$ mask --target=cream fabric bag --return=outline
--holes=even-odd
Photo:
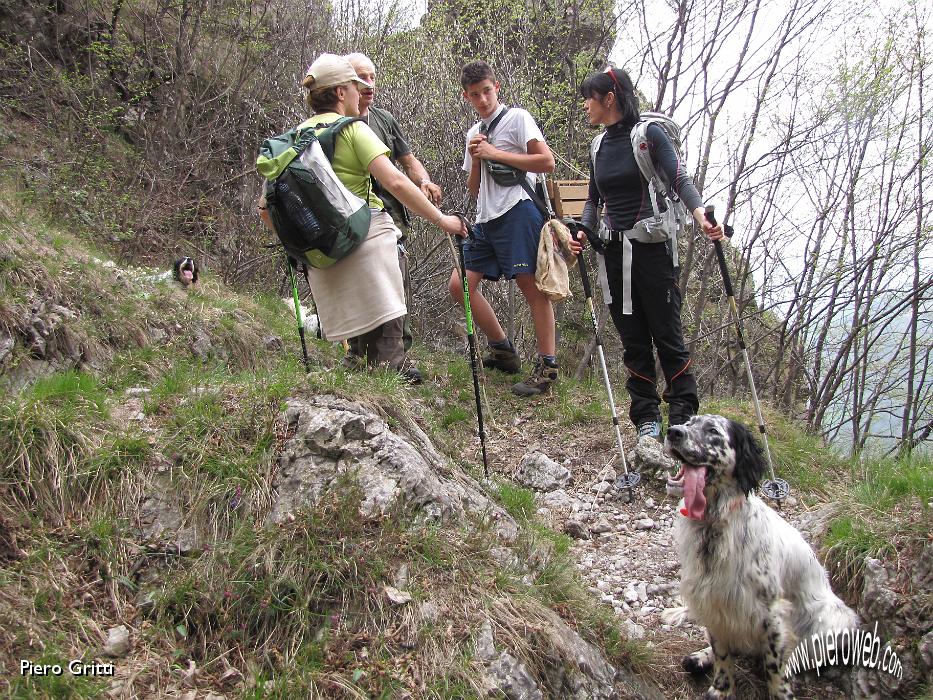
[[[551,219],[546,222],[541,231],[537,256],[537,267],[535,275],[536,286],[552,301],[560,301],[572,296],[570,288],[567,260],[573,265],[574,257],[570,247],[571,235],[569,229],[560,221],[556,219]]]

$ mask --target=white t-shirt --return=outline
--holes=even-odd
[[[502,118],[493,130],[490,142],[497,148],[510,153],[526,154],[528,142],[534,140],[545,142],[544,136],[532,117],[525,109],[512,107]],[[478,195],[476,223],[483,223],[501,216],[522,200],[530,199],[522,187],[518,185],[506,187],[496,184],[486,170],[482,168]],[[505,107],[501,105],[499,109],[487,119],[478,122],[469,129],[466,138],[467,144],[479,132],[481,123],[490,124]],[[465,149],[463,168],[468,174],[472,168],[472,158],[467,147]],[[533,188],[534,182],[534,174],[526,177]]]

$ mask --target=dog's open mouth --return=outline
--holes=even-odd
[[[183,281],[191,282],[193,278],[193,270],[189,268],[182,268],[180,271],[180,279]]]
[[[707,466],[701,465],[694,465],[689,463],[677,448],[668,442],[667,447],[670,454],[681,462],[681,468],[675,479],[683,478],[683,492],[684,506],[681,510],[681,514],[692,519],[703,520],[706,504],[706,498],[704,492],[706,481]]]
[[[683,464],[681,470],[684,480],[683,490],[685,507],[681,509],[681,513],[687,517],[694,519],[701,520],[705,512],[706,500],[704,493],[707,467]]]

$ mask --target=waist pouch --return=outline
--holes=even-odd
[[[504,186],[512,186],[521,185],[526,175],[525,171],[513,167],[496,161],[486,160],[485,163],[487,171],[490,176],[497,185]]]

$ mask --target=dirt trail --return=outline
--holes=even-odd
[[[702,697],[711,679],[707,676],[694,679],[680,669],[680,657],[706,645],[704,630],[688,620],[671,625],[662,618],[663,610],[684,606],[679,594],[679,565],[673,542],[673,525],[677,501],[665,493],[662,479],[643,477],[630,502],[612,487],[615,446],[608,424],[600,435],[593,429],[554,435],[552,425],[536,420],[531,407],[512,420],[510,429],[495,431],[489,442],[491,460],[497,473],[510,474],[528,451],[539,450],[571,471],[573,482],[562,492],[536,494],[541,518],[557,531],[564,531],[568,520],[581,523],[576,533],[589,539],[576,538],[572,553],[590,591],[614,608],[624,634],[644,640],[654,651],[654,678],[672,700]],[[798,700],[840,700],[849,696],[822,678],[795,683]],[[767,699],[766,685],[751,662],[741,665],[737,680],[742,700]],[[783,508],[782,515],[792,523],[807,509],[794,497]],[[634,446],[634,436],[623,437],[629,456]]]

